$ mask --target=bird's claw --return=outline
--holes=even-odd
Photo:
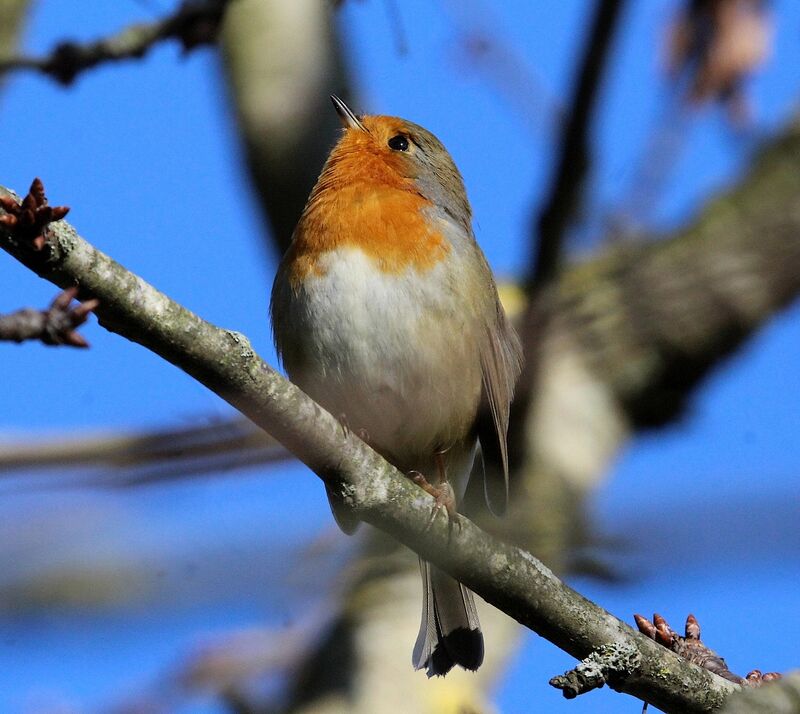
[[[460,531],[461,525],[456,508],[456,503],[455,494],[452,487],[448,482],[444,482],[441,486],[433,488],[434,503],[428,523],[425,529],[426,533],[431,528],[439,512],[445,511],[448,521],[448,527],[450,531],[455,523]]]
[[[413,482],[434,498],[434,504],[432,508],[430,517],[424,530],[427,532],[432,526],[439,512],[445,510],[448,517],[448,522],[451,528],[454,522],[461,527],[457,512],[455,494],[451,485],[446,481],[442,482],[440,486],[433,486],[420,471],[412,470],[407,475]]]

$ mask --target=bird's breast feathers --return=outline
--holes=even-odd
[[[325,261],[328,254],[341,248],[356,248],[368,257],[376,270],[386,274],[402,274],[409,270],[425,272],[446,259],[451,249],[449,237],[444,235],[443,226],[432,217],[432,204],[419,194],[407,190],[366,188],[358,183],[335,191],[325,191],[311,200],[298,225],[287,260],[290,269],[289,278],[295,285],[310,275],[318,275],[326,269]]]
[[[325,252],[317,258],[314,270],[298,283],[285,279],[273,295],[273,314],[277,342],[290,376],[315,399],[338,413],[345,413],[354,428],[366,427],[375,445],[413,443],[424,449],[465,438],[479,403],[481,385],[478,324],[463,302],[464,282],[452,263],[458,256],[421,268],[408,267],[401,272],[384,273],[371,254],[360,246],[344,245]]]

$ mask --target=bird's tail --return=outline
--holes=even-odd
[[[445,675],[456,664],[468,670],[475,670],[482,664],[484,653],[483,637],[472,592],[460,583],[431,564],[421,559],[419,563],[423,581],[423,609],[420,629],[413,653],[413,664],[416,669],[426,668],[428,677]]]

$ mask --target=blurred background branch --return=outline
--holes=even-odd
[[[745,690],[731,697],[722,710],[720,714],[800,714],[800,673],[795,672],[779,681],[771,683],[767,686],[753,690]]]
[[[295,225],[340,125],[330,106],[329,94],[335,93],[357,108],[359,102],[353,97],[331,6],[317,0],[238,0],[228,11],[221,38],[223,65],[254,190],[269,227],[270,248],[282,255],[288,245]]]
[[[587,37],[582,53],[559,145],[557,160],[549,194],[539,215],[533,241],[534,249],[529,280],[533,290],[544,286],[555,277],[563,257],[566,234],[579,209],[585,180],[590,169],[590,132],[605,70],[621,15],[625,6],[624,0],[599,0],[595,5],[594,15],[588,27]]]
[[[79,74],[100,64],[142,58],[156,43],[171,39],[177,39],[186,53],[197,46],[213,43],[229,0],[185,0],[173,14],[158,22],[130,25],[116,35],[89,43],[66,41],[57,45],[49,55],[40,57],[0,57],[0,76],[17,71],[38,71],[65,85],[71,84]]]
[[[454,530],[453,523],[430,519],[430,502],[420,498],[419,489],[330,414],[263,362],[243,335],[216,327],[184,308],[83,240],[71,226],[59,220],[49,225],[45,245],[34,249],[25,233],[4,225],[0,231],[0,246],[32,271],[59,286],[79,283],[84,294],[93,296],[99,322],[108,330],[138,343],[190,375],[279,440],[324,481],[327,488],[345,498],[356,516],[393,537],[455,577],[477,593],[575,657],[584,657],[605,645],[619,644],[635,653],[635,661],[623,671],[616,672],[615,687],[675,712],[707,713],[720,704],[731,691],[731,685],[670,654],[562,582],[527,552],[493,538],[462,517]],[[35,182],[33,188],[43,200],[43,187]]]
[[[576,546],[587,543],[588,533],[580,530],[582,499],[597,484],[612,457],[634,430],[664,425],[677,417],[703,377],[800,292],[800,211],[785,207],[800,190],[800,126],[793,124],[761,152],[751,172],[734,190],[710,203],[694,226],[672,237],[619,248],[595,260],[569,269],[541,298],[551,315],[547,339],[538,344],[545,377],[541,387],[542,411],[533,434],[537,467],[515,486],[521,493],[506,519],[482,524],[507,538],[541,553],[562,572],[596,566],[576,560]],[[398,711],[416,680],[397,641],[412,637],[417,625],[414,563],[384,536],[372,531],[361,544],[361,565],[344,580],[343,611],[308,662],[314,662],[314,676],[298,687],[308,712],[323,701],[334,701],[333,708],[352,705],[354,693],[375,694],[363,682],[357,686],[351,678],[381,679],[389,666],[398,685]],[[150,435],[127,443],[105,443],[104,450],[91,457],[91,443],[76,451],[82,459],[112,460],[128,469],[153,459],[190,475],[210,447],[216,458],[265,446],[263,440],[233,424]],[[468,678],[472,685],[465,695],[474,705],[479,687],[488,685],[513,650],[515,626],[495,614],[487,615],[493,644],[489,667]],[[566,486],[560,508],[547,507],[565,522],[560,529],[540,513],[542,476],[550,471]],[[390,615],[394,634],[387,638],[369,638],[367,632]],[[344,660],[358,663],[336,676],[323,675],[319,669]],[[463,684],[450,676],[440,684],[446,690],[459,689]],[[399,654],[375,655],[376,641]],[[424,690],[426,694],[440,686],[437,681]],[[359,603],[356,617],[351,610],[353,601]]]
[[[545,276],[532,304],[512,279],[502,290],[529,340],[529,359],[536,375],[526,385],[530,399],[517,404],[516,492],[508,519],[480,525],[537,553],[559,572],[617,578],[616,561],[597,557],[598,538],[585,512],[615,458],[640,433],[676,423],[713,369],[748,344],[798,293],[800,219],[795,208],[800,172],[800,127],[790,122],[758,150],[739,185],[709,200],[687,228],[658,232],[652,225],[653,210],[678,162],[674,144],[667,142],[659,180],[651,182],[634,241],[623,244],[597,241],[578,264],[569,235],[586,229],[588,196],[609,158],[596,152],[607,108],[602,77],[618,72],[611,60],[626,54],[612,39],[631,30],[620,2],[596,2],[571,18],[576,26],[590,28],[564,54],[576,80],[559,93],[572,101],[555,154],[557,167],[536,204],[556,210],[545,258],[536,261]],[[292,602],[320,589],[324,615],[238,634],[164,672],[147,706],[172,712],[188,697],[214,692],[230,711],[375,711],[378,700],[382,711],[493,712],[491,689],[508,668],[520,644],[519,626],[491,608],[482,609],[489,650],[486,666],[475,675],[428,682],[412,673],[406,651],[418,628],[418,588],[415,559],[378,532],[366,532],[346,544],[332,534],[315,558],[300,549],[266,558],[252,553],[285,537],[277,524],[272,531],[252,531],[238,553],[187,546],[201,566],[203,585],[171,583],[163,597],[196,599],[226,585]],[[333,91],[362,108],[352,85],[402,85],[413,77],[383,74],[381,68],[367,67],[328,3],[238,0],[229,4],[220,35],[223,75],[250,184],[269,230],[246,236],[267,244],[266,260],[284,249],[338,126],[326,97]],[[287,453],[227,414],[181,428],[146,428],[69,438],[67,422],[57,443],[31,431],[24,442],[9,433],[0,449],[0,466],[9,494],[38,488],[51,498],[53,487],[156,486],[125,491],[132,499],[170,500],[175,492],[162,484],[199,475],[232,474],[247,484],[254,466],[282,461],[258,485],[260,491],[279,490]],[[769,3],[732,0],[671,2],[675,11],[661,29],[670,36],[670,82],[679,107],[662,115],[667,130],[686,137],[702,106],[720,104],[739,123],[749,78],[771,46]],[[84,551],[41,570],[24,568],[9,587],[0,587],[0,603],[16,608],[54,607],[60,604],[150,602],[160,585],[152,570],[168,568],[174,553],[137,561],[87,559]],[[553,67],[526,69],[514,54],[513,34],[498,27],[490,57],[473,47],[479,74],[501,92],[515,93],[509,75],[551,78]],[[58,517],[8,521],[9,561],[21,561],[59,541]],[[77,522],[94,524],[88,541],[105,543],[117,513],[96,521],[76,506]],[[616,112],[615,135],[633,137],[641,115]],[[288,594],[273,563],[307,574]],[[557,42],[538,27],[528,27],[523,41]],[[156,526],[146,519],[126,531],[133,542]],[[406,21],[408,51],[414,55],[419,24]],[[304,520],[308,504],[291,495],[293,520]],[[203,211],[222,213],[217,195],[204,194]],[[649,168],[657,142],[645,144],[637,159]],[[0,32],[16,26],[0,2]],[[690,529],[692,517],[668,512],[666,518]],[[21,478],[21,469],[45,469],[47,478]],[[210,478],[184,487],[196,491],[215,488]],[[413,118],[411,93],[396,110]],[[247,210],[238,185],[231,211]],[[547,123],[562,103],[547,99]],[[164,519],[176,519],[186,510],[180,503]],[[479,121],[482,136],[498,116]],[[384,111],[383,102],[371,97],[370,109]],[[400,5],[401,19],[418,16]],[[640,65],[652,60],[652,55],[635,57]],[[643,473],[642,490],[653,487]],[[638,88],[627,101],[639,103]],[[444,101],[440,92],[427,105]],[[491,141],[503,150],[501,135]]]
[[[4,21],[0,22],[0,65],[12,57],[19,43],[19,36],[23,28],[24,22],[31,4],[31,0],[0,0],[0,17]],[[4,77],[0,76],[0,88],[1,90],[5,81]]]
[[[76,307],[70,305],[77,294],[77,289],[64,290],[56,297],[47,310],[37,310],[30,308],[24,308],[15,312],[0,316],[0,341],[13,341],[18,343],[28,340],[37,340],[47,345],[68,345],[76,347],[88,347],[86,340],[75,330],[86,321],[90,312],[97,306],[96,301],[88,301]]]

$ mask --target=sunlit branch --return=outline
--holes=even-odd
[[[460,515],[454,528],[438,518],[430,525],[431,501],[424,493],[295,386],[259,358],[243,334],[215,327],[175,302],[83,240],[68,223],[61,221],[51,224],[44,249],[37,251],[20,241],[5,227],[0,227],[0,247],[43,278],[63,287],[80,284],[82,297],[100,300],[96,313],[102,326],[142,345],[197,379],[272,435],[324,480],[363,520],[381,528],[470,587],[483,598],[579,659],[600,647],[619,643],[637,651],[636,667],[615,677],[615,687],[671,712],[709,712],[718,707],[736,686],[677,657],[572,590],[529,553],[494,539]]]

